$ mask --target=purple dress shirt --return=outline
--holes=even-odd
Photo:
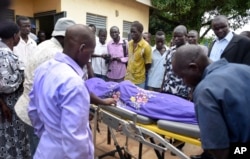
[[[37,134],[40,139],[40,141],[35,154],[34,159],[60,158],[61,159],[94,159],[94,148],[92,138],[92,134],[89,125],[89,117],[90,97],[88,91],[82,78],[84,74],[81,68],[68,56],[62,53],[57,53],[54,58],[42,64],[36,69],[35,74],[33,87],[29,95],[30,97],[30,101],[28,110],[29,116]]]
[[[128,57],[124,57],[123,45],[123,41],[124,40],[120,39],[119,43],[116,43],[112,40],[108,43],[107,48],[108,48],[108,52],[111,56],[112,57],[119,57],[121,60],[121,62],[113,61],[109,64],[108,73],[107,72],[107,77],[113,79],[120,79],[124,77],[125,77],[126,71],[126,64],[124,64],[128,61]],[[127,51],[128,45],[126,48],[126,53]]]

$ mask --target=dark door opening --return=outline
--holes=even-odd
[[[43,30],[46,34],[46,38],[49,39],[51,38],[51,35],[54,28],[54,19],[53,15],[49,15],[51,16],[46,16],[40,17],[38,18],[39,22],[39,26],[40,30]]]
[[[51,37],[52,31],[53,33],[54,26],[56,22],[59,18],[66,17],[66,12],[55,13],[51,11],[47,11],[49,12],[36,13],[34,16],[35,19],[39,21],[39,27],[40,29],[36,31],[43,30],[46,34],[46,39],[50,39]]]

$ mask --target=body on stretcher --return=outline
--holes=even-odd
[[[179,157],[185,159],[190,158],[182,152],[169,142],[168,138],[173,138],[178,140],[196,145],[200,145],[199,134],[199,129],[197,125],[188,124],[176,122],[171,121],[161,120],[156,121],[144,116],[140,115],[121,107],[103,106],[99,106],[91,105],[92,112],[94,112],[95,116],[94,121],[96,126],[97,120],[100,120],[110,128],[117,130],[119,127],[122,133],[122,134],[131,139],[135,140],[144,145],[146,145],[160,152],[164,152],[168,150],[172,151],[174,153]],[[94,128],[94,144],[96,139],[96,128]],[[149,137],[154,140],[154,142],[148,141]],[[142,158],[139,155],[138,158]]]

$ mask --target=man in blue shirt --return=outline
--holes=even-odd
[[[95,36],[88,27],[80,24],[76,24],[68,28],[65,36],[63,53],[57,53],[54,58],[42,64],[36,69],[33,87],[32,91],[30,92],[29,115],[33,126],[34,126],[36,135],[40,138],[40,141],[35,154],[34,159],[61,158],[69,158],[80,159],[84,158],[89,159],[94,159],[94,148],[92,138],[92,134],[89,125],[89,116],[90,96],[83,79],[84,75],[83,68],[88,62],[95,47]]]
[[[195,104],[195,109],[200,129],[202,146],[205,152],[209,152],[213,155],[215,159],[234,159],[240,157],[234,154],[235,149],[235,145],[249,145],[250,141],[250,109],[249,105],[250,101],[250,85],[246,82],[250,80],[250,67],[242,64],[230,64],[224,59],[211,63],[211,61],[204,53],[201,47],[193,45],[179,47],[174,55],[172,64],[174,72],[183,79],[186,84],[194,89],[193,96],[193,100]]]
[[[148,72],[148,81],[147,85],[149,90],[160,92],[161,86],[162,83],[165,70],[164,63],[165,65],[166,59],[165,61],[166,57],[169,48],[165,45],[165,33],[162,31],[157,31],[155,37],[155,41],[156,45],[152,48],[152,63],[151,67]]]

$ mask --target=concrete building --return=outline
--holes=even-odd
[[[85,24],[96,24],[97,30],[101,28],[106,28],[108,31],[110,27],[115,25],[120,28],[121,36],[126,39],[130,29],[131,22],[137,20],[141,22],[144,27],[144,31],[148,31],[149,19],[149,9],[151,6],[151,0],[12,0],[12,4],[6,17],[6,18],[14,20],[19,16],[27,16],[31,18],[32,23],[36,25],[36,31],[40,30],[44,30],[49,38],[53,29],[54,25],[58,18],[63,17],[68,17],[74,20],[78,23]]]

